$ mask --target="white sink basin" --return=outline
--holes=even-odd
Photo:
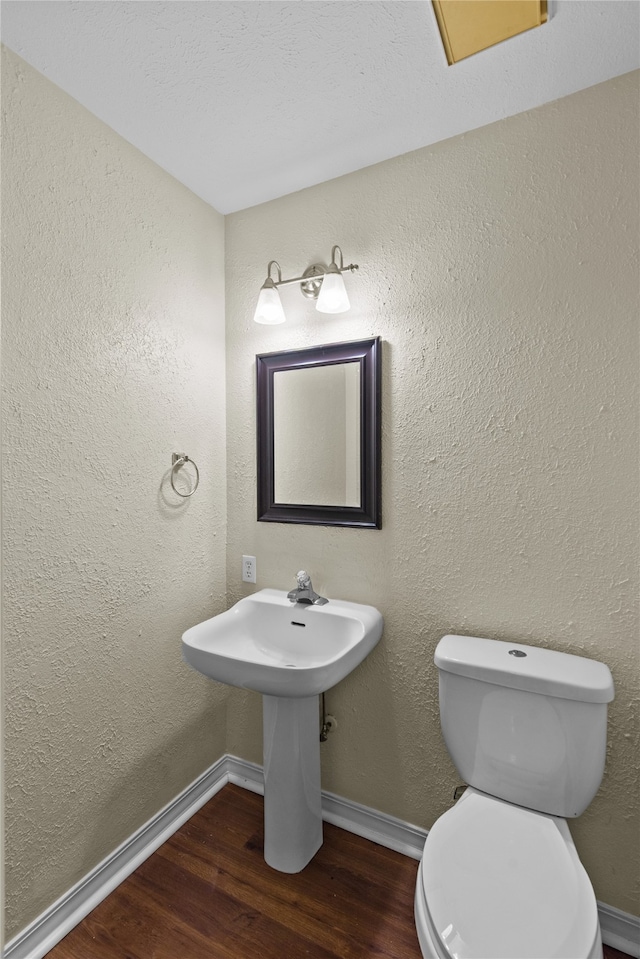
[[[183,656],[186,662],[201,673],[220,682],[277,697],[305,697],[317,695],[335,685],[350,673],[378,643],[383,629],[383,618],[375,607],[331,599],[325,606],[295,604],[288,601],[286,592],[272,589],[263,589],[241,600],[227,611],[187,630],[182,637]]]

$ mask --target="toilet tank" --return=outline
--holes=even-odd
[[[599,788],[605,765],[607,705],[615,696],[610,669],[602,662],[541,648],[483,638],[449,635],[440,640],[434,656],[438,668],[441,724],[446,746],[462,779],[471,786],[506,801],[563,818],[576,817],[586,809]]]

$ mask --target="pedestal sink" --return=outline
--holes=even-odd
[[[285,591],[263,589],[239,601],[229,610],[187,630],[182,637],[183,658],[189,665],[214,680],[263,694],[265,861],[277,870],[289,873],[300,872],[322,845],[318,695],[333,686],[349,674],[379,642],[383,626],[382,616],[374,607],[332,599],[324,606],[304,605],[290,602]]]

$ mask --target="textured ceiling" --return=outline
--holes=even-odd
[[[640,63],[640,1],[631,0],[551,0],[549,23],[448,67],[429,0],[174,0],[170,2],[123,0],[3,0],[1,12],[3,42],[220,212],[227,213],[289,193],[529,109],[639,67]]]

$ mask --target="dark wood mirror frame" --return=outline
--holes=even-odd
[[[257,395],[257,521],[381,529],[381,338],[377,337],[355,342],[339,343],[291,351],[256,355]],[[325,506],[275,502],[274,423],[274,376],[276,372],[343,363],[358,361],[360,368],[360,506]],[[310,427],[309,442],[313,442],[313,434]]]

